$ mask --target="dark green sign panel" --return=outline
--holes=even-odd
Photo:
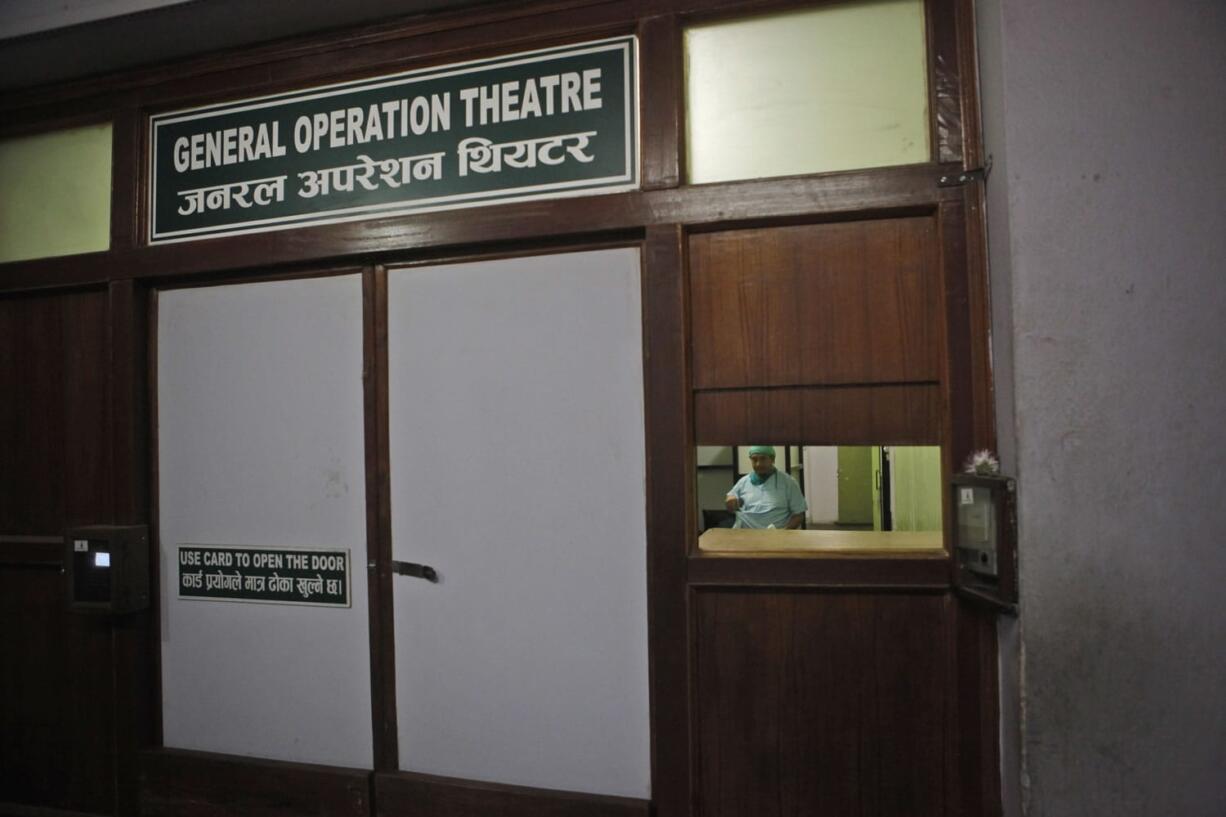
[[[349,566],[349,550],[290,549],[200,545],[179,545],[178,550],[178,592],[179,598],[350,607]]]
[[[151,117],[150,244],[495,203],[628,190],[638,188],[637,66],[635,37],[623,37],[481,61],[451,65]]]

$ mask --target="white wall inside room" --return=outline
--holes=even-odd
[[[157,417],[159,532],[161,552],[161,659],[164,744],[168,747],[370,769],[372,761],[366,549],[365,461],[362,368],[362,293],[360,276],[174,290],[159,293],[157,307]],[[176,546],[182,544],[341,549],[350,551],[350,608],[179,599]]]
[[[809,506],[807,523],[832,524],[838,521],[838,446],[808,446],[804,448],[805,496]]]
[[[1221,600],[1226,564],[1221,538],[1226,512],[1219,496],[1226,477],[1226,341],[1220,325],[1226,310],[1226,150],[1226,4],[1191,0],[1166,3],[1108,0],[979,0],[988,147],[997,163],[988,183],[997,384],[1002,396],[1002,449],[1016,433],[1016,455],[1004,461],[1018,473],[1022,617],[1002,630],[1003,648],[1020,636],[1024,768],[1019,801],[1026,815],[1208,816],[1226,813],[1222,766],[1226,751],[1226,607]]]

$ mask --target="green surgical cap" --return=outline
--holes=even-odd
[[[749,448],[749,456],[765,455],[766,456],[775,457],[776,455],[775,449],[769,445],[754,445]]]

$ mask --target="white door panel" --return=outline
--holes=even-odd
[[[174,290],[159,293],[157,316],[158,489],[162,595],[162,685],[164,742],[168,747],[366,768],[372,766],[366,555],[362,364],[362,294],[360,276]],[[183,599],[177,597],[177,545],[198,544],[349,549],[351,607],[329,608]]]
[[[389,276],[389,373],[393,557],[436,567],[440,583],[399,576],[394,579],[399,750],[401,769],[502,783],[648,798],[649,752],[643,400],[639,251],[621,249],[390,271]]]

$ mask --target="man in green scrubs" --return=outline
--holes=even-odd
[[[807,504],[799,484],[789,475],[775,468],[775,449],[768,445],[756,445],[749,448],[749,455],[753,470],[738,481],[726,497],[726,507],[737,514],[734,528],[775,529],[798,529],[803,527]]]

